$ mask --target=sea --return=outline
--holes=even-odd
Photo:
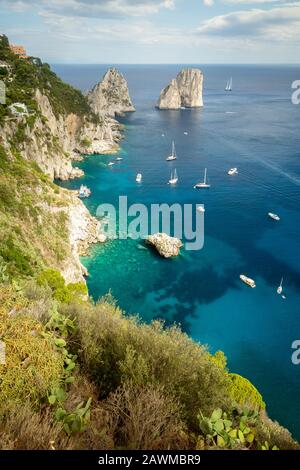
[[[141,203],[148,207],[154,203],[204,204],[204,247],[197,251],[183,250],[176,259],[166,260],[147,248],[142,240],[114,240],[93,247],[88,257],[82,259],[90,274],[87,280],[90,294],[96,300],[110,291],[126,314],[137,314],[146,322],[162,318],[168,326],[176,322],[193,339],[207,345],[212,353],[222,349],[227,356],[229,370],[249,378],[263,395],[270,417],[288,428],[300,440],[300,366],[292,362],[293,344],[300,337],[300,105],[291,104],[292,82],[300,78],[300,66],[211,65],[197,64],[204,74],[204,108],[161,111],[154,108],[161,90],[182,69],[182,65],[110,65],[53,65],[54,70],[64,80],[85,92],[100,80],[109,66],[116,66],[127,80],[136,111],[119,119],[125,127],[119,155],[124,159],[110,167],[115,155],[90,155],[78,164],[86,173],[82,179],[59,183],[64,187],[76,189],[83,183],[93,190],[91,197],[83,201],[94,215],[99,204],[108,203],[118,207],[119,195],[128,196],[128,204]],[[192,188],[203,176],[206,167],[211,189],[198,191]],[[253,289],[242,283],[239,276],[243,273],[255,280],[257,288]],[[174,163],[166,163],[174,139],[178,157]],[[176,168],[179,180],[175,188],[168,185],[171,170]],[[223,91],[230,76],[233,80],[232,92]],[[227,171],[234,166],[238,168],[238,175],[228,176]],[[277,222],[268,217],[268,212],[277,213],[281,219]],[[284,298],[276,292],[282,277]],[[135,178],[139,171],[143,176],[142,184],[137,184]]]

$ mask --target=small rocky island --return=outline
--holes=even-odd
[[[202,95],[203,87],[203,74],[201,70],[188,68],[190,69],[184,69],[177,75],[176,79],[174,79],[162,90],[156,107],[159,109],[173,109],[201,107],[203,106],[203,99]]]
[[[162,257],[169,258],[178,256],[180,252],[180,248],[183,246],[182,242],[178,238],[172,237],[164,233],[156,233],[156,234],[148,236],[146,240],[147,243],[155,247],[158,252]]]
[[[122,115],[127,112],[134,112],[135,110],[129,94],[127,82],[121,73],[115,68],[110,68],[106,73],[101,81],[93,87],[93,89],[88,93],[87,98],[90,105],[95,114],[102,116],[104,115],[113,117]]]

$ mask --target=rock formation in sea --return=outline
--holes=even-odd
[[[155,247],[158,252],[162,257],[169,258],[178,256],[180,252],[180,249],[183,245],[180,239],[170,236],[165,233],[156,233],[156,234],[148,236],[146,240],[147,243]]]
[[[115,68],[110,68],[106,73],[101,81],[88,93],[87,97],[90,105],[94,113],[102,117],[105,116],[109,116],[113,117],[122,115],[127,112],[133,112],[135,109],[132,103],[129,93],[127,82],[121,73]]]
[[[184,69],[177,75],[176,79],[174,79],[162,90],[157,104],[157,108],[162,109],[179,109],[182,107],[190,108],[203,106],[203,98],[202,94],[203,90],[203,74],[201,70],[197,69],[192,69]]]

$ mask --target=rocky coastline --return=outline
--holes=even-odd
[[[73,163],[82,160],[84,155],[101,154],[112,154],[118,152],[122,134],[123,127],[114,117],[135,110],[131,101],[126,80],[116,69],[109,69],[101,81],[95,86],[86,99],[87,107],[91,111],[81,114],[77,114],[64,111],[58,113],[51,104],[50,99],[41,87],[36,88],[33,95],[36,109],[31,115],[27,114],[6,117],[0,129],[0,143],[9,157],[13,160],[16,151],[25,160],[37,164],[41,171],[52,180],[58,179],[62,181],[82,177],[85,173]],[[71,250],[71,255],[64,260],[59,268],[67,283],[74,282],[82,282],[88,273],[80,261],[80,257],[87,256],[90,246],[96,243],[102,243],[106,241],[106,237],[101,231],[101,222],[93,217],[74,191],[70,191],[60,188],[59,193],[61,197],[59,206],[47,204],[45,210],[51,212],[57,212],[64,211],[67,216],[67,224],[69,243]]]

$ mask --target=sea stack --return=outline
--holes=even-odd
[[[106,73],[101,81],[88,93],[87,97],[90,105],[95,114],[102,116],[109,116],[113,117],[122,115],[127,112],[133,112],[135,110],[130,97],[127,82],[121,73],[115,68],[110,68]]]
[[[160,255],[165,258],[170,258],[178,256],[180,252],[180,249],[183,245],[180,239],[170,236],[165,233],[157,233],[147,237],[146,242],[151,245],[154,246]]]
[[[176,79],[173,79],[167,87],[162,90],[157,104],[157,108],[162,109],[179,109],[183,107],[187,108],[202,107],[203,103],[202,90],[203,92],[203,74],[201,70],[188,68],[189,69],[184,69],[177,75]]]

